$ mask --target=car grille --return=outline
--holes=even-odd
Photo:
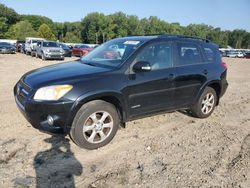
[[[55,52],[60,53],[60,50],[50,50],[50,52]]]
[[[32,90],[30,86],[29,86],[21,80],[17,85],[16,92],[16,96],[19,102],[23,105],[24,105],[27,98]]]

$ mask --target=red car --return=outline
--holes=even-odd
[[[250,53],[246,53],[244,56],[244,57],[249,59],[250,57]]]
[[[72,55],[76,56],[80,56],[80,57],[85,55],[90,52],[93,48],[90,47],[86,45],[76,45],[72,50]]]

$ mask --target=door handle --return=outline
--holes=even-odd
[[[208,73],[207,69],[206,69],[201,72],[205,75],[209,74]]]

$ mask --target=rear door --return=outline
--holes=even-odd
[[[131,72],[129,76],[128,87],[128,91],[129,111],[130,117],[137,116],[170,108],[172,107],[173,103],[174,84],[175,68],[173,68],[173,60],[172,56],[173,52],[172,47],[172,42],[166,42],[157,42],[147,45],[136,57],[133,62],[131,66]],[[132,68],[135,63],[140,61],[148,61],[151,65],[151,71],[147,72],[133,72]]]
[[[212,63],[204,59],[204,54],[202,49],[199,43],[189,42],[177,41],[175,47],[176,56],[177,58],[174,64],[176,68],[175,91],[174,97],[175,105],[178,108],[182,107],[186,107],[194,103],[202,85],[206,82],[208,78],[212,73]]]

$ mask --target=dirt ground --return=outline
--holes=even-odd
[[[211,117],[204,119],[197,119],[180,112],[168,113],[127,123],[127,128],[119,130],[113,141],[108,145],[98,150],[90,151],[79,148],[67,137],[65,138],[47,135],[31,127],[18,110],[14,101],[13,92],[14,85],[25,72],[36,68],[55,63],[60,61],[47,61],[47,62],[21,54],[9,55],[0,54],[0,128],[1,132],[0,143],[0,187],[87,187],[91,188],[124,187],[240,187],[250,188],[250,59],[224,59],[228,66],[228,75],[229,87],[220,104],[215,110]],[[66,61],[75,58],[67,58]]]

